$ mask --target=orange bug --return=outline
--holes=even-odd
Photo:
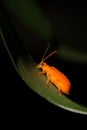
[[[57,51],[54,51],[48,55],[48,56],[44,58],[45,54],[46,54],[49,47],[50,46],[48,46],[43,56],[41,62],[35,67],[38,68],[42,69],[42,71],[37,74],[46,74],[47,78],[46,87],[47,89],[48,87],[49,82],[53,83],[58,90],[60,94],[64,94],[62,93],[66,94],[69,94],[71,85],[69,80],[64,74],[54,67],[53,66],[49,66],[47,63],[43,62],[49,57],[55,53],[57,53]]]

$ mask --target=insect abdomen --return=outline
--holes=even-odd
[[[56,86],[54,87],[57,87],[59,91],[63,92],[61,93],[69,94],[70,89],[70,85],[71,86],[69,81],[67,77],[62,73],[60,71],[53,67],[51,67],[51,72],[50,70],[47,74],[48,79]]]

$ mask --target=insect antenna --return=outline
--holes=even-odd
[[[50,45],[50,43],[49,43],[46,49],[46,50],[43,55],[42,60],[43,62],[43,59],[46,59],[44,58],[47,52]]]
[[[53,52],[48,55],[48,56],[41,60],[44,61],[52,55],[56,53],[57,53],[57,51],[53,51]]]
[[[45,57],[46,54],[50,45],[50,43],[49,43],[46,49],[46,51],[45,51],[41,61],[44,61],[52,55],[56,53],[58,52],[56,51],[51,52],[48,56]]]

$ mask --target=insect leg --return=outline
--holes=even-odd
[[[47,79],[46,85],[46,89],[47,87],[48,89],[49,79]]]
[[[39,74],[38,75],[44,74],[46,72],[42,71],[37,73]]]
[[[35,76],[38,76],[45,73],[46,72],[42,71],[41,72],[37,72],[36,71]]]

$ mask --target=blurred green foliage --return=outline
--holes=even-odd
[[[10,15],[11,15],[16,18],[19,22],[19,25],[21,22],[21,25],[18,30],[18,31],[20,31],[20,35],[22,42],[24,37],[24,42],[25,44],[27,40],[31,45],[33,40],[32,40],[30,40],[28,36],[29,36],[33,39],[36,38],[31,34],[32,35],[28,34],[26,28],[28,28],[28,32],[30,30],[28,33],[35,32],[35,34],[39,36],[39,38],[43,38],[45,40],[50,41],[53,37],[54,41],[53,42],[57,41],[56,42],[56,44],[59,46],[55,49],[58,49],[60,53],[65,52],[59,57],[66,60],[75,62],[80,63],[87,63],[87,55],[86,51],[84,53],[84,51],[86,48],[86,42],[84,42],[84,33],[79,32],[82,30],[78,30],[79,27],[83,28],[84,26],[84,24],[81,25],[81,21],[79,20],[79,16],[77,20],[76,22],[76,18],[78,17],[74,18],[72,12],[72,11],[73,10],[67,8],[66,10],[62,5],[61,6],[59,2],[57,6],[55,4],[50,6],[49,1],[47,6],[45,2],[45,4],[46,10],[49,16],[49,18],[47,18],[45,13],[46,12],[42,11],[42,8],[39,2],[39,1],[35,0],[2,0],[2,2],[6,8]],[[40,40],[37,40],[35,44],[37,44],[38,48],[38,49],[42,51],[39,47],[40,44],[37,42]],[[25,28],[26,31],[24,33],[24,28]],[[81,39],[83,39],[83,43],[81,40]],[[33,46],[33,49],[36,49],[36,47],[34,48]],[[49,19],[50,17],[51,14],[51,19]],[[70,13],[69,15],[69,11],[71,11]],[[22,26],[23,25],[24,27],[23,29]],[[77,28],[73,27],[76,26]],[[73,14],[76,15],[76,13]],[[77,22],[79,21],[80,21],[79,23]],[[22,29],[20,30],[20,28],[22,28]],[[59,39],[60,41],[60,42],[58,41]],[[48,10],[46,9],[49,8]],[[18,24],[16,27],[17,28]],[[83,36],[82,38],[80,37]],[[75,41],[76,39],[76,43]],[[81,43],[79,42],[81,41]],[[67,10],[68,9],[68,12]],[[82,45],[79,45],[80,44]],[[32,51],[32,48],[31,49]],[[35,50],[34,51],[35,53]]]
[[[73,48],[69,46],[68,47],[67,45],[63,43],[59,45],[58,48],[58,49],[60,53],[60,57],[58,53],[59,58],[71,61],[75,62],[73,63],[87,64],[87,52],[84,52],[80,50],[73,47]]]
[[[49,21],[44,15],[44,14],[40,8],[39,4],[38,4],[37,0],[2,0],[2,2],[5,6],[9,12],[11,14],[16,16],[14,17],[17,17],[20,21],[21,19],[22,24],[24,24],[26,26],[31,28],[42,37],[47,38],[51,35],[51,26]]]

